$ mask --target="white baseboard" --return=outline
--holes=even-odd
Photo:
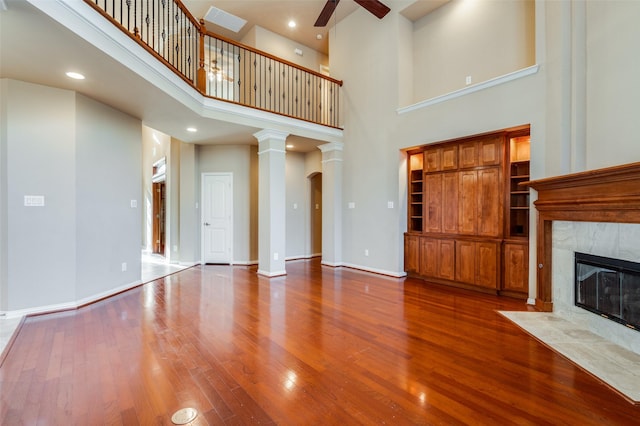
[[[299,255],[292,256],[286,257],[285,261],[296,260],[311,259],[315,257],[321,257],[322,254],[320,252],[319,254],[315,254]]]
[[[9,311],[0,312],[0,316],[7,319],[41,314],[46,313],[51,313],[69,310],[77,309],[78,307],[86,305],[136,287],[143,283],[139,280],[136,281],[113,289],[112,289],[80,299],[76,301],[42,306]]]
[[[373,273],[384,275],[396,278],[402,278],[407,276],[406,272],[402,271],[402,272],[389,271],[365,266],[358,265],[346,263],[342,263],[341,266]]]
[[[527,304],[530,305],[534,305],[535,307],[535,299],[533,298],[528,298],[527,300]]]
[[[247,260],[243,261],[233,261],[231,265],[235,265],[248,266],[256,265],[258,264],[258,260]]]
[[[262,271],[264,270],[259,270],[258,269],[257,274],[270,278],[279,276],[283,276],[287,274],[286,270],[272,272]]]

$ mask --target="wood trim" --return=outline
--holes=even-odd
[[[537,249],[538,263],[536,309],[543,311],[552,311],[553,306],[552,295],[552,224],[554,220],[596,222],[631,223],[640,223],[640,162],[531,181],[522,184],[538,190],[538,199],[534,204],[538,212]]]

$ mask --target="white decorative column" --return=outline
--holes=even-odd
[[[259,157],[258,210],[259,217],[258,222],[258,274],[272,277],[286,274],[285,263],[285,223],[286,213],[285,194],[286,190],[285,173],[285,142],[288,134],[280,131],[266,129],[254,134],[259,143],[258,152]]]
[[[322,264],[333,266],[340,266],[342,263],[342,196],[343,174],[343,161],[342,156],[343,144],[338,142],[323,144],[318,147],[322,152],[322,203],[323,207],[322,220]]]

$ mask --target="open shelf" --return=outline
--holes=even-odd
[[[508,233],[509,237],[528,237],[529,233],[529,209],[530,201],[528,188],[524,188],[519,184],[530,180],[530,137],[528,135],[510,138],[510,147],[509,180],[509,220]]]

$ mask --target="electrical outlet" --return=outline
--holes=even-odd
[[[367,256],[369,256],[369,250],[367,249],[364,250],[364,255]]]
[[[123,262],[121,266],[121,268],[122,272],[123,272],[127,271],[127,263],[125,262]]]
[[[279,255],[278,253],[274,253],[273,256],[274,260],[278,260],[279,259]]]
[[[466,77],[465,81],[466,85],[470,85],[472,82],[472,77],[470,76],[466,76]]]

